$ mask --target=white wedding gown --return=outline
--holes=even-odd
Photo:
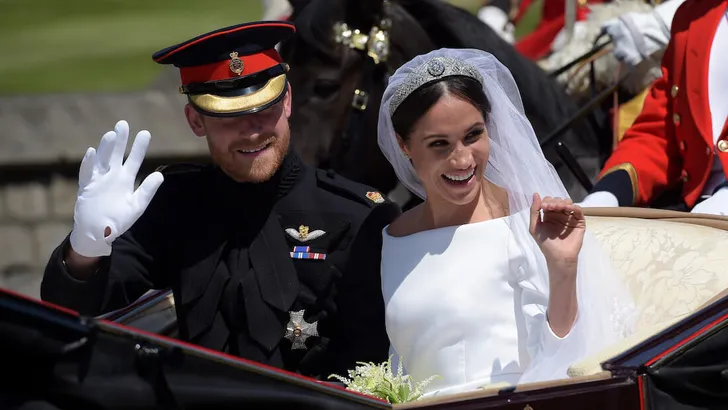
[[[513,385],[517,384],[530,360],[538,354],[548,358],[547,363],[560,363],[559,368],[538,369],[539,378],[565,378],[568,366],[576,359],[572,356],[581,349],[570,349],[570,343],[579,343],[568,336],[559,339],[551,330],[546,321],[547,295],[538,292],[520,266],[533,255],[525,255],[518,247],[505,217],[471,224],[429,230],[402,237],[391,237],[384,227],[381,274],[383,295],[386,306],[386,325],[396,363],[401,357],[405,371],[416,381],[439,375],[425,390],[425,397],[469,391],[491,383],[505,382]]]

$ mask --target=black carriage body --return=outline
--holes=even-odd
[[[393,405],[345,390],[340,387],[183,343],[168,337],[125,326],[106,319],[123,322],[143,311],[168,312],[165,320],[144,322],[150,329],[173,335],[175,329],[168,316],[173,309],[165,292],[152,293],[134,307],[107,315],[105,319],[80,317],[74,312],[3,291],[0,295],[0,363],[4,363],[0,384],[0,409],[228,409],[285,408],[308,409],[485,409],[518,410],[583,409],[598,410],[687,410],[728,408],[728,297],[723,298],[604,363],[602,374],[559,381],[522,385],[515,388],[476,392],[398,405]]]
[[[603,364],[603,368],[610,369],[614,373],[633,374],[640,385],[641,405],[643,410],[675,410],[728,409],[728,296],[723,298],[691,315],[640,344]]]
[[[337,386],[204,349],[162,336],[141,331],[101,319],[84,318],[73,312],[4,291],[0,293],[0,361],[2,368],[0,379],[0,408],[29,410],[124,409],[204,409],[330,409],[355,410],[392,408],[388,403],[351,392]]]

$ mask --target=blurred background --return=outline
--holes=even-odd
[[[220,27],[258,19],[263,16],[263,1],[255,0],[0,0],[0,286],[34,297],[39,297],[39,285],[43,269],[52,251],[71,230],[76,193],[78,165],[87,147],[97,145],[100,137],[122,118],[131,124],[131,137],[142,128],[152,133],[152,142],[140,176],[165,163],[183,161],[207,161],[205,139],[196,138],[187,127],[182,110],[184,99],[178,92],[179,78],[176,69],[155,64],[150,57],[157,50]],[[516,27],[516,37],[528,32],[539,21],[539,6]],[[482,0],[450,0],[456,4],[475,13],[484,4]]]

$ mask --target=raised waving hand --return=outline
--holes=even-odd
[[[71,246],[76,253],[88,257],[110,256],[112,242],[130,228],[144,212],[163,181],[161,172],[155,172],[146,177],[138,188],[134,189],[136,177],[147,151],[151,137],[150,133],[144,130],[137,133],[127,159],[124,161],[129,132],[129,124],[122,120],[117,123],[113,131],[109,131],[102,137],[97,150],[92,147],[88,148],[80,166],[79,177],[79,187],[74,212],[74,223],[70,238]]]

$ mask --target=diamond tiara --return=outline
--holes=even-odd
[[[405,79],[395,92],[390,102],[389,111],[390,117],[394,113],[401,103],[415,90],[432,81],[451,76],[465,76],[473,78],[483,85],[484,80],[480,72],[471,65],[461,60],[448,57],[435,57],[415,68]]]

